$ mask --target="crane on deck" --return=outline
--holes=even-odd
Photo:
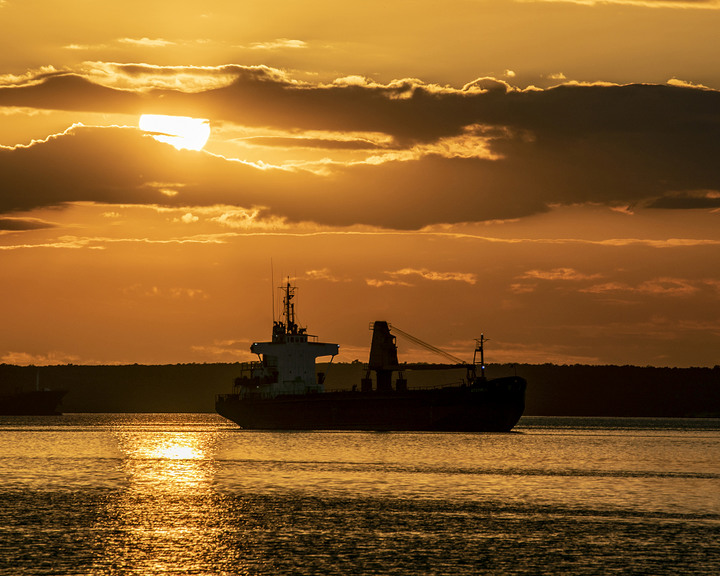
[[[375,371],[378,384],[378,390],[391,390],[391,384],[392,372],[399,372],[397,388],[402,389],[406,387],[406,381],[402,374],[404,370],[434,370],[466,368],[468,381],[485,380],[483,344],[486,340],[482,334],[480,338],[475,340],[476,344],[472,363],[467,362],[385,321],[377,321],[370,324],[370,329],[374,331],[370,354],[370,360],[367,367],[367,374],[363,381],[363,389],[368,389],[371,385],[370,372]],[[453,364],[398,363],[396,339],[395,334],[440,356]],[[480,366],[480,376],[477,375],[477,365]],[[480,352],[480,361],[478,365],[477,356]]]

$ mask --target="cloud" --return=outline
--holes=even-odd
[[[672,78],[666,82],[668,85],[681,87],[696,88],[708,90],[713,90],[707,86],[676,78]]]
[[[463,282],[474,285],[477,281],[477,275],[473,273],[455,272],[443,272],[430,270],[425,268],[421,269],[404,268],[395,271],[385,272],[389,275],[394,277],[413,276],[418,276],[425,280],[446,282],[449,281],[456,281]]]
[[[0,362],[7,364],[29,366],[27,365],[40,366],[44,366],[59,365],[79,363],[81,357],[58,351],[50,351],[45,354],[35,354],[27,352],[15,351],[9,351],[0,356]],[[88,363],[83,358],[83,363]]]
[[[529,270],[520,277],[524,279],[536,279],[552,281],[578,281],[591,279],[595,279],[601,276],[600,274],[587,274],[581,273],[572,268],[557,268],[545,271],[541,270]]]
[[[285,221],[281,218],[275,218],[263,215],[267,212],[267,207],[256,207],[248,209],[243,208],[225,207],[220,215],[212,217],[211,220],[223,226],[236,230],[279,230],[285,228]]]
[[[144,87],[143,93],[105,89],[77,75],[57,73],[27,80],[26,86],[0,90],[0,104],[54,108],[100,110],[121,112],[142,102],[145,113],[175,114],[292,130],[369,131],[391,135],[398,140],[411,143],[436,141],[441,138],[461,135],[471,125],[504,127],[506,141],[533,139],[547,145],[558,136],[593,137],[629,134],[671,135],[692,128],[697,131],[708,118],[715,116],[720,96],[718,92],[681,86],[657,85],[563,85],[545,90],[516,90],[503,81],[492,78],[477,79],[460,89],[427,84],[415,79],[398,80],[382,85],[360,78],[339,80],[330,84],[309,84],[293,80],[281,71],[267,67],[226,66],[214,68],[105,64],[99,82],[110,78],[111,84]],[[191,77],[197,88],[209,79],[213,87],[197,92],[178,91],[176,79],[187,80]],[[92,63],[95,71],[103,69],[102,63]]]
[[[187,224],[194,223],[199,221],[199,217],[194,215],[190,212],[186,212],[180,219],[182,222]]]
[[[158,38],[153,39],[145,37],[137,39],[131,38],[122,38],[117,41],[124,44],[130,44],[136,46],[148,47],[152,48],[172,46],[176,44],[174,42]]]
[[[40,248],[59,249],[70,249],[72,250],[90,248],[91,249],[103,249],[103,246],[94,245],[94,240],[85,238],[79,238],[71,236],[63,236],[52,242],[29,244],[12,244],[0,246],[0,251],[9,251],[25,249],[36,249]]]
[[[700,289],[695,282],[686,279],[663,277],[645,281],[635,285],[619,282],[611,282],[595,285],[578,291],[598,294],[603,293],[617,292],[636,293],[644,295],[667,296],[690,296],[698,292]]]
[[[641,7],[661,9],[720,9],[720,0],[520,0],[528,3],[539,2],[562,3],[571,3],[591,6],[613,4],[631,5]]]
[[[175,300],[175,299],[204,300],[208,299],[207,293],[201,289],[180,287],[160,287],[156,285],[150,286],[145,286],[136,283],[124,288],[123,293],[128,296],[146,298],[170,299]]]
[[[88,44],[81,44],[74,43],[63,46],[64,49],[74,51],[92,51],[99,50],[107,48],[107,46],[103,44],[96,44],[92,45]]]
[[[475,193],[472,173],[477,166],[447,163],[439,158],[429,157],[417,162],[408,170],[405,162],[389,162],[380,166],[366,165],[339,167],[328,177],[301,170],[283,170],[230,161],[205,153],[182,150],[157,142],[133,128],[103,128],[76,126],[64,132],[28,146],[0,149],[0,166],[4,179],[0,201],[0,212],[7,213],[83,201],[111,204],[138,204],[172,206],[210,206],[220,204],[236,207],[237,211],[226,213],[220,222],[229,226],[241,227],[253,221],[315,222],[326,225],[372,224],[392,228],[418,228],[434,221],[454,221],[475,211],[476,219],[518,216],[529,207],[510,204],[490,193]],[[386,192],[388,184],[397,191],[391,195]],[[476,198],[467,198],[472,190]]]
[[[720,208],[720,192],[713,190],[692,190],[694,191],[671,192],[650,202],[648,206],[653,208],[670,209],[715,209]]]
[[[373,287],[398,286],[410,287],[412,284],[408,282],[396,280],[383,280],[370,278],[365,280],[367,285]]]
[[[0,212],[10,212],[83,201],[117,204],[153,204],[173,206],[194,205],[210,205],[220,203],[233,204],[236,199],[253,203],[262,196],[253,190],[276,189],[280,186],[275,177],[288,187],[287,176],[283,171],[262,170],[245,163],[231,162],[210,155],[181,150],[155,141],[135,128],[105,128],[74,126],[65,132],[27,146],[0,149],[0,166],[3,176]],[[238,188],[236,179],[245,183]],[[171,188],[161,183],[173,183]]]
[[[250,45],[250,48],[254,50],[263,50],[272,51],[286,49],[303,49],[307,48],[307,44],[303,41],[284,38],[280,38],[267,42],[257,42]]]
[[[434,224],[515,219],[550,210],[554,205],[594,203],[607,206],[710,209],[720,207],[720,92],[695,87],[662,85],[563,85],[545,90],[519,90],[494,79],[479,79],[458,90],[406,78],[383,85],[358,77],[329,84],[296,82],[282,72],[266,67],[166,68],[143,65],[114,65],[104,68],[116,85],[135,85],[133,90],[104,87],[76,74],[47,70],[34,77],[17,78],[0,90],[0,105],[113,112],[177,114],[255,127],[257,133],[266,128],[272,136],[288,134],[282,145],[321,146],[328,150],[368,150],[364,160],[329,159],[321,164],[284,169],[161,148],[131,129],[78,127],[27,147],[0,150],[0,168],[4,176],[0,213],[79,201],[191,206],[228,205],[255,214],[254,219],[346,226],[358,224],[415,230]],[[194,93],[169,88],[179,77],[195,77]],[[164,194],[150,182],[177,182]],[[340,142],[330,135],[353,134]],[[151,88],[138,89],[146,80]],[[201,88],[205,78],[211,88]]]
[[[175,245],[182,245],[197,244],[201,245],[222,244],[226,243],[229,238],[236,234],[197,234],[190,236],[183,236],[158,239],[153,239],[146,237],[104,237],[98,236],[80,237],[68,235],[60,237],[56,240],[51,242],[0,245],[0,251],[7,251],[27,249],[68,249],[73,250],[80,249],[103,250],[109,245],[116,244]]]
[[[321,269],[313,269],[305,271],[304,276],[305,280],[320,280],[327,281],[335,283],[342,282],[348,282],[352,279],[345,277],[339,276],[331,272],[330,268],[323,268]]]
[[[477,281],[477,275],[473,273],[457,272],[445,272],[432,270],[425,268],[420,269],[410,268],[404,268],[393,271],[386,271],[385,274],[391,278],[383,279],[371,278],[365,280],[366,284],[373,287],[396,286],[413,286],[412,282],[403,279],[415,276],[427,281],[438,282],[462,282],[474,285]]]
[[[351,138],[351,139],[339,137],[337,139],[331,138],[313,138],[298,136],[289,137],[271,136],[255,136],[241,139],[247,144],[254,145],[274,147],[313,148],[318,148],[330,150],[382,150],[388,147],[373,141],[369,138]]]
[[[144,92],[157,90],[157,97],[162,98],[165,90],[177,91],[181,93],[196,93],[229,86],[239,80],[257,78],[269,81],[293,83],[284,71],[262,65],[254,66],[227,65],[219,66],[163,66],[147,64],[125,63],[98,61],[91,61],[81,64],[75,72],[90,81],[108,87],[124,90],[136,90]]]
[[[512,91],[512,87],[507,82],[489,77],[475,79],[474,81],[463,86],[463,91],[467,92],[482,93],[494,92],[497,93],[507,93]]]
[[[24,218],[0,217],[0,231],[15,231],[32,230],[52,228],[56,225],[36,218]]]
[[[560,282],[564,283],[571,282],[575,283],[601,278],[602,274],[587,274],[568,267],[560,267],[548,270],[532,269],[517,277],[520,282],[514,282],[510,284],[510,288],[511,292],[517,295],[535,292],[538,288],[538,281],[551,282]]]
[[[537,288],[537,284],[519,283],[512,283],[509,287],[512,293],[520,295],[521,294],[525,294],[534,292]]]
[[[26,80],[20,84],[0,86],[0,106],[15,106],[14,102],[22,102],[24,107],[54,110],[112,112],[138,114],[142,113],[142,96],[138,93],[108,88],[92,82],[76,74],[49,72]]]

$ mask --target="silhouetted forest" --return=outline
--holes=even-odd
[[[570,365],[491,365],[486,372],[489,378],[516,373],[528,380],[526,415],[583,416],[694,417],[720,417],[720,365],[713,368],[660,368],[650,367]],[[65,365],[44,367],[0,365],[0,392],[34,389],[38,381],[41,388],[64,389],[69,390],[60,409],[65,412],[213,412],[215,394],[230,392],[234,378],[239,374],[239,364],[219,364],[204,364],[93,366]],[[362,363],[318,364],[318,371],[326,372],[326,389],[350,389],[364,375]],[[411,387],[435,386],[460,382],[465,373],[461,370],[440,369],[429,364],[426,370],[409,370],[404,373]]]

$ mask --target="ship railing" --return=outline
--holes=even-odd
[[[417,385],[411,386],[407,386],[407,390],[413,391],[434,390],[438,390],[446,388],[461,386],[467,386],[467,381],[463,379],[457,381],[447,382],[441,384],[429,386]],[[373,391],[377,391],[377,385],[375,380],[373,380]],[[392,392],[396,391],[396,385],[395,381],[392,381],[393,387]],[[335,391],[345,391],[343,390],[332,390]],[[355,389],[357,392],[358,388]]]
[[[430,386],[408,386],[408,390],[436,390],[450,387],[454,387],[467,385],[467,382],[462,379],[461,380],[449,382],[444,382],[446,383]]]
[[[255,372],[259,370],[262,371],[265,367],[262,361],[258,361],[240,362],[240,377],[252,377]]]

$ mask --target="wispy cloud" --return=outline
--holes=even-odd
[[[117,238],[96,236],[90,237],[68,236],[70,235],[61,236],[52,241],[42,241],[35,243],[28,242],[0,245],[0,251],[4,251],[28,249],[79,249],[102,250],[106,249],[108,245],[117,244],[180,245],[193,244],[223,244],[227,242],[228,238],[236,236],[236,234],[199,234],[191,236],[160,238],[134,237],[121,237]]]
[[[121,38],[117,41],[123,44],[130,44],[135,46],[139,46],[151,48],[159,48],[173,46],[176,44],[175,42],[159,38],[150,38],[145,37],[141,38]]]
[[[207,293],[201,289],[184,287],[161,287],[156,285],[150,286],[145,286],[141,284],[133,284],[123,289],[123,293],[129,296],[147,298],[170,299],[174,300],[179,299],[204,300],[208,298]]]
[[[392,280],[386,279],[384,280],[372,278],[365,279],[365,281],[368,286],[376,287],[395,286],[403,286],[408,287],[413,285],[408,282],[397,280]]]
[[[611,4],[629,5],[649,8],[662,9],[720,9],[720,0],[519,0],[517,1],[531,3],[537,2],[558,3],[571,3],[589,6],[601,6]]]
[[[194,345],[190,347],[192,351],[218,359],[219,361],[226,362],[228,358],[240,360],[253,357],[249,351],[250,347],[251,341],[247,340],[225,340],[221,341],[215,341],[206,345]]]
[[[649,280],[633,285],[621,282],[611,282],[594,285],[589,287],[581,289],[578,291],[598,294],[614,292],[637,293],[646,295],[665,296],[690,296],[698,292],[700,288],[698,287],[697,282],[685,279],[666,277],[662,277]]]
[[[223,226],[236,230],[281,230],[286,228],[286,221],[282,218],[267,217],[266,212],[267,209],[263,207],[243,208],[232,208],[228,207],[223,209],[221,214],[211,218],[211,220]]]
[[[477,275],[473,273],[459,272],[444,272],[426,269],[403,268],[395,271],[385,272],[392,276],[400,277],[407,276],[418,276],[425,280],[445,282],[450,281],[464,282],[470,284],[475,284],[477,281]]]
[[[271,51],[289,49],[304,49],[308,47],[306,42],[300,40],[284,38],[277,39],[265,42],[257,42],[250,45],[250,49],[255,50],[262,50]]]
[[[572,268],[556,268],[549,270],[530,270],[524,273],[520,278],[529,279],[533,279],[553,281],[579,281],[599,278],[602,274],[584,274]]]
[[[327,281],[335,283],[342,282],[348,282],[352,280],[347,277],[337,275],[331,272],[330,268],[323,268],[321,269],[314,269],[305,271],[304,276],[305,280],[320,280]]]
[[[477,275],[473,273],[459,272],[445,272],[432,270],[425,268],[418,269],[412,268],[403,268],[393,271],[386,271],[385,274],[390,278],[382,279],[366,279],[366,283],[371,286],[377,287],[388,286],[412,286],[412,283],[403,278],[417,277],[423,280],[435,282],[462,282],[474,285],[477,281]]]
[[[94,245],[90,239],[86,239],[73,237],[61,237],[55,240],[49,242],[31,243],[16,243],[5,245],[0,245],[0,251],[6,251],[28,249],[81,249],[85,248],[96,249],[104,249],[104,246]]]
[[[274,70],[271,74],[266,66],[250,67],[239,67],[235,65],[217,66],[163,66],[147,64],[135,64],[101,61],[89,61],[79,65],[77,72],[92,81],[110,87],[122,90],[136,90],[147,91],[152,89],[165,90],[175,90],[185,93],[193,93],[227,87],[241,75],[246,75],[249,70],[257,69],[276,77],[282,77],[284,73]]]
[[[40,219],[34,218],[0,217],[0,231],[11,231],[34,230],[55,227],[55,224]]]
[[[78,356],[58,351],[52,351],[45,353],[37,354],[29,352],[15,351],[8,351],[0,357],[0,362],[5,364],[20,365],[48,366],[66,364],[78,363],[80,359]],[[82,363],[86,364],[90,364],[86,358],[82,358]]]
[[[81,44],[74,43],[63,46],[64,49],[72,51],[90,51],[101,50],[107,48],[107,44]]]

